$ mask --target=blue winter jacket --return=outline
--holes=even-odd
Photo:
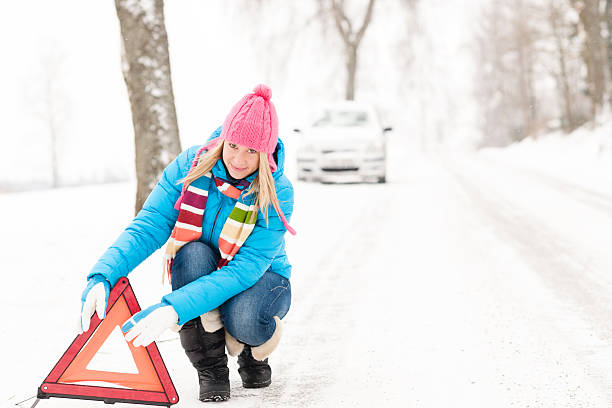
[[[260,211],[253,231],[231,261],[225,266],[164,296],[163,300],[173,306],[179,317],[180,325],[219,306],[225,301],[252,286],[268,271],[290,278],[291,266],[286,256],[284,236],[286,229],[274,208],[270,206],[268,210],[269,225]],[[159,181],[132,222],[107,250],[94,266],[88,277],[98,274],[104,276],[112,287],[121,277],[126,276],[144,260],[168,241],[178,216],[178,211],[173,208],[181,193],[182,183],[176,183],[186,176],[200,146],[193,146],[179,155],[165,169]],[[204,215],[201,241],[218,250],[218,241],[221,230],[237,200],[223,195],[217,188],[210,188]],[[294,200],[293,186],[283,173],[285,154],[283,143],[279,138],[276,152],[277,170],[273,173],[279,205],[288,221],[291,217]],[[227,178],[224,164],[219,160],[212,170],[216,177]],[[220,134],[220,127],[210,136],[210,140]],[[256,173],[246,178],[251,182]]]

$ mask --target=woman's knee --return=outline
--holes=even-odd
[[[221,312],[223,323],[228,333],[241,342],[253,346],[257,346],[262,344],[268,340],[274,332],[276,324],[272,316],[268,316],[256,311],[250,311],[244,310],[240,312],[234,309],[221,307]]]
[[[222,319],[227,331],[235,338],[244,343],[252,346],[256,346],[265,343],[273,334],[277,325],[272,316],[277,316],[282,319],[289,309],[291,298],[291,292],[290,285],[288,280],[268,271],[254,286],[228,300],[220,308]]]
[[[219,256],[212,248],[200,241],[193,241],[184,245],[177,253],[172,263],[172,277],[171,281],[173,291],[203,276],[208,274],[217,269]]]

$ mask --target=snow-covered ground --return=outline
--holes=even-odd
[[[327,185],[296,183],[296,206],[292,223],[299,235],[287,238],[289,255],[294,265],[292,281],[293,301],[280,347],[271,357],[273,384],[264,390],[242,389],[235,359],[231,359],[232,399],[223,406],[248,407],[407,406],[418,407],[609,407],[612,403],[612,251],[612,203],[610,122],[604,127],[568,136],[554,135],[506,149],[486,150],[473,155],[419,153],[405,135],[395,134],[390,142],[389,182],[385,185]],[[74,337],[85,275],[100,254],[131,220],[134,184],[122,183],[0,195],[4,280],[0,308],[3,320],[0,329],[0,407],[30,406],[34,400],[16,404],[32,395]],[[184,355],[176,336],[168,332],[159,346],[181,399],[177,407],[198,407],[196,375]],[[129,276],[142,307],[154,303],[169,289],[160,284],[161,254],[155,253]],[[103,403],[52,398],[40,402],[39,407],[95,407]]]

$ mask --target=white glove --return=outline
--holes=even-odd
[[[161,302],[137,313],[125,322],[121,328],[124,333],[128,333],[124,336],[128,342],[133,340],[134,347],[142,346],[146,347],[159,337],[166,329],[176,329],[179,319],[178,315],[172,306],[169,303]]]
[[[96,275],[88,280],[88,284],[82,295],[81,324],[81,333],[85,332],[89,330],[90,322],[92,316],[95,311],[101,320],[105,317],[106,306],[110,290],[110,284],[103,278],[98,278],[99,275]]]

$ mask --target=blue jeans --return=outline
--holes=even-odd
[[[288,311],[291,303],[291,288],[289,280],[273,272],[266,271],[262,277],[251,287],[229,299],[219,307],[221,318],[226,330],[239,341],[250,346],[259,346],[271,338],[276,328],[276,323],[272,316],[277,316],[282,319]],[[188,243],[179,250],[173,261],[171,282],[173,291],[216,270],[220,256],[218,252],[202,242],[194,241]]]

